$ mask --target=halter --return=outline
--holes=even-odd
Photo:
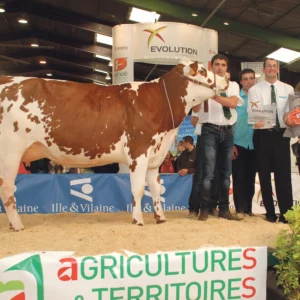
[[[163,82],[164,88],[166,96],[168,102],[171,115],[173,127],[173,129],[175,128],[174,117],[173,118],[173,113],[170,101],[168,95],[167,90],[166,88],[164,79],[162,80]]]
[[[215,93],[216,94],[217,94],[216,81],[216,74],[214,74],[214,80],[213,84],[210,85],[206,83],[201,82],[195,79],[193,79],[187,76],[183,75],[178,72],[175,72],[179,75],[189,81],[195,84],[204,86],[204,87],[212,89]],[[217,90],[222,92],[224,91],[228,88],[228,84],[223,90]]]
[[[215,90],[215,94],[217,93],[216,84],[216,74],[214,74],[214,83],[210,85],[199,81],[194,79],[189,78],[189,77],[184,75],[180,73],[175,71],[175,73],[176,73],[185,79],[195,84],[200,85],[213,90],[214,92]],[[175,127],[174,118],[172,109],[168,94],[165,84],[164,78],[162,78],[163,85],[164,87],[165,93],[168,103],[172,120],[173,128],[174,129]],[[224,91],[227,89],[228,85],[227,85],[225,89],[219,91]]]

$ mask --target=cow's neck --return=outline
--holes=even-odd
[[[170,121],[173,127],[173,128],[177,128],[181,123],[187,114],[185,109],[187,104],[185,98],[187,95],[187,90],[188,82],[184,80],[184,78],[180,76],[175,71],[167,74],[166,76],[162,76],[159,81],[162,91],[163,97],[163,101],[166,101],[167,109],[166,113],[166,117],[170,118]]]

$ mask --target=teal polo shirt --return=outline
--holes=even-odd
[[[240,92],[240,97],[244,100],[244,104],[241,106],[237,106],[236,109],[238,117],[237,116],[237,121],[234,125],[234,144],[242,147],[248,149],[252,150],[254,149],[253,142],[253,132],[254,134],[253,125],[248,125],[248,115],[247,111],[248,99],[248,95],[244,93],[243,89],[241,89]]]

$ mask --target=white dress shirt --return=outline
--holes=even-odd
[[[191,116],[193,117],[197,117],[198,119],[195,129],[194,134],[199,135],[201,135],[201,123],[199,121],[199,112],[195,112],[192,110]]]
[[[208,112],[204,112],[204,102],[201,106],[201,108],[198,114],[198,123],[210,123],[221,126],[228,125],[232,125],[236,123],[237,119],[237,113],[235,109],[236,108],[230,108],[231,115],[232,115],[230,119],[225,118],[223,108],[223,106],[214,100],[212,99],[208,99]],[[239,95],[240,91],[239,86],[236,82],[230,81],[229,86],[226,92],[226,97],[237,96],[238,98],[238,102],[237,106],[239,106],[243,105],[244,101]],[[201,133],[196,133],[199,134]]]
[[[281,128],[287,128],[283,120],[284,113],[288,111],[286,104],[288,99],[288,94],[294,94],[294,89],[293,87],[278,80],[274,83],[273,83],[275,91],[276,99],[276,105],[279,123]],[[261,105],[271,105],[271,83],[264,81],[258,83],[249,89],[248,94],[248,111],[250,108],[251,102],[258,103]],[[267,125],[262,128],[254,128],[256,129],[260,129],[273,128],[274,126]]]

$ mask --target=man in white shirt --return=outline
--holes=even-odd
[[[239,85],[235,82],[230,81],[228,89],[225,95],[217,95],[202,104],[199,113],[199,121],[201,124],[201,141],[199,149],[199,158],[201,165],[201,180],[199,197],[200,201],[200,214],[198,219],[202,221],[206,221],[209,214],[209,206],[211,197],[213,182],[216,173],[214,168],[218,168],[218,181],[217,185],[219,189],[219,194],[218,198],[219,202],[219,218],[231,220],[236,220],[236,217],[231,214],[229,210],[229,197],[230,177],[232,170],[233,129],[232,126],[237,120],[237,114],[235,107],[243,104],[243,100],[239,95]],[[217,53],[211,60],[212,71],[219,76],[225,77],[228,67],[228,60],[226,56]]]
[[[276,222],[277,218],[275,212],[271,181],[271,172],[274,172],[275,183],[277,199],[281,215],[280,214],[279,221],[287,223],[283,215],[292,207],[293,201],[291,179],[290,142],[290,138],[283,137],[286,126],[283,120],[287,100],[289,94],[294,94],[293,87],[278,80],[277,77],[279,70],[278,61],[269,58],[264,61],[263,71],[265,75],[265,80],[258,83],[249,90],[248,95],[248,110],[253,103],[257,103],[260,105],[276,105],[277,118],[276,119],[276,125],[267,125],[262,121],[254,123],[254,146],[256,153],[258,171],[260,182],[263,201],[266,209],[266,220],[270,222]]]

